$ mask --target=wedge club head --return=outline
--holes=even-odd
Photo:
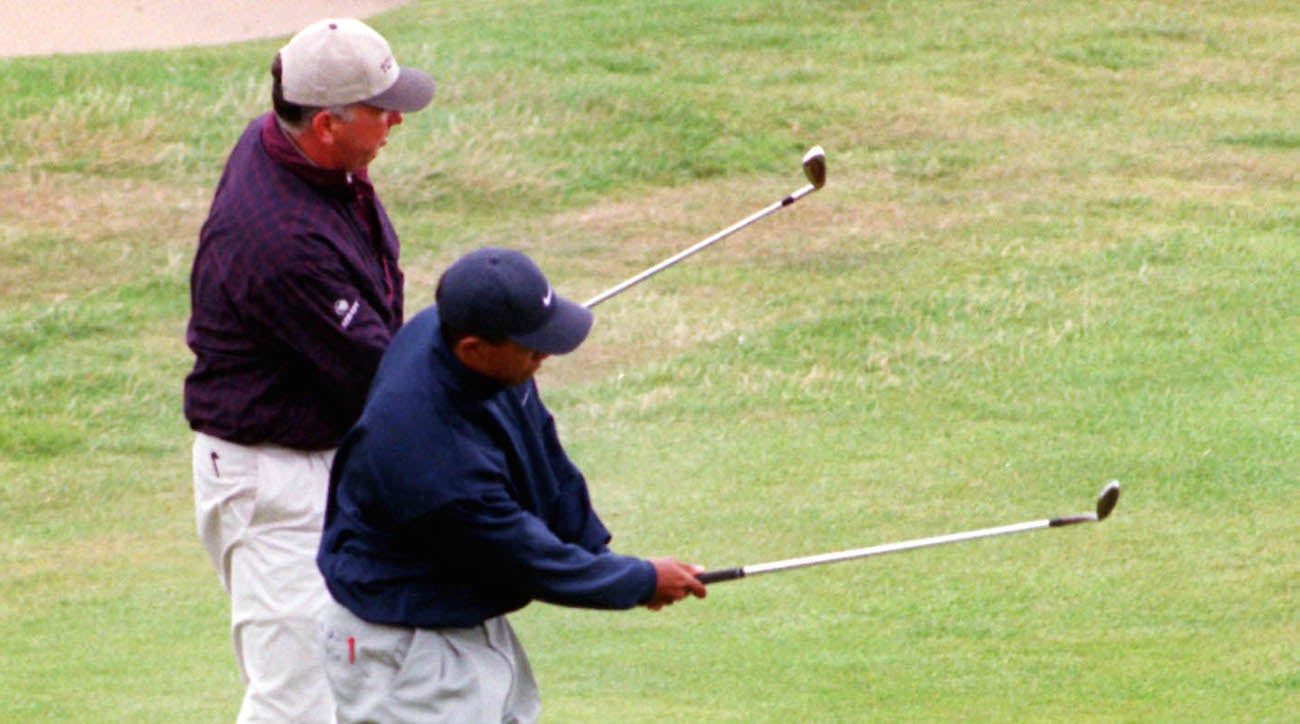
[[[805,175],[812,186],[816,189],[822,188],[826,180],[826,154],[821,146],[817,145],[808,150],[801,161]]]
[[[1118,480],[1112,480],[1102,490],[1097,501],[1096,514],[1098,521],[1105,520],[1111,513],[1114,509],[1118,501],[1120,493],[1120,486]]]

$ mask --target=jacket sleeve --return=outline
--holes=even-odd
[[[556,478],[559,493],[548,517],[548,526],[563,540],[574,543],[591,552],[602,552],[607,550],[612,536],[593,507],[585,477],[568,456],[559,440],[553,417],[538,400],[536,406],[542,416],[538,423],[549,464]]]
[[[263,336],[293,352],[293,357],[336,399],[350,409],[361,409],[371,380],[392,334],[380,313],[367,301],[374,296],[361,290],[324,239],[302,239],[288,255],[260,266],[247,280],[245,312]]]
[[[449,541],[456,541],[455,549],[469,559],[463,569],[487,585],[508,587],[533,598],[559,605],[605,609],[627,609],[649,600],[655,588],[656,576],[653,566],[647,561],[602,550],[594,552],[580,545],[563,541],[538,517],[522,509],[507,493],[503,484],[487,479],[479,479],[473,484],[474,494],[459,498],[438,509],[427,523]]]

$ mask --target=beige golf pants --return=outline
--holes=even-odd
[[[514,724],[536,722],[540,714],[540,697],[526,654],[507,619],[501,615],[474,627],[428,629],[384,626],[365,622],[331,599],[324,616],[322,630],[325,665],[338,706],[340,722],[492,724],[499,722]]]
[[[309,723],[335,721],[334,704],[319,656],[319,621],[329,597],[315,562],[322,528],[332,452],[303,452],[272,446],[248,447],[227,442],[199,433],[194,442],[192,459],[197,523],[200,538],[231,600],[231,629],[236,659],[247,686],[238,722]]]

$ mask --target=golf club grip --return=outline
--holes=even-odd
[[[713,571],[708,571],[701,574],[697,577],[699,581],[705,584],[728,581],[745,577],[745,572],[743,567],[737,567],[735,568],[721,569]]]

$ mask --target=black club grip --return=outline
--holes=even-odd
[[[704,572],[697,576],[698,580],[705,584],[728,581],[742,578],[746,575],[743,567],[738,567]]]

